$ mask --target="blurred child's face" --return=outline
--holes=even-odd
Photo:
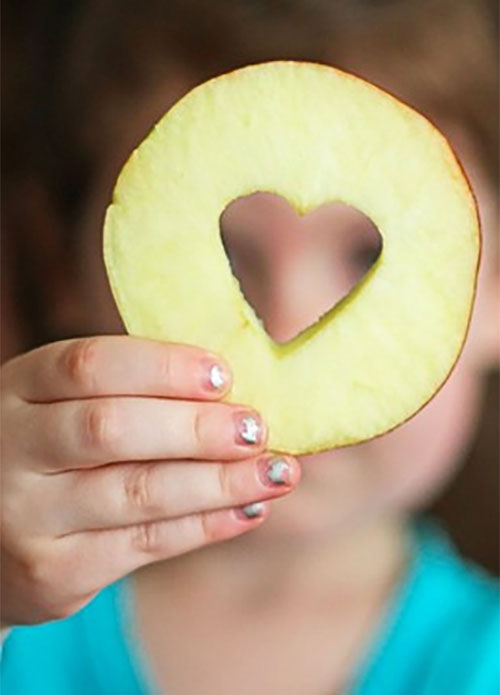
[[[295,538],[305,538],[349,526],[374,515],[398,513],[426,500],[447,478],[462,458],[475,427],[480,404],[481,386],[480,371],[483,365],[483,331],[485,323],[495,320],[486,301],[493,272],[493,252],[484,245],[477,301],[466,347],[451,377],[432,401],[410,421],[391,432],[368,442],[301,458],[303,465],[302,483],[294,494],[273,503],[273,514],[259,533],[279,534],[293,533]],[[223,235],[235,274],[240,278],[244,292],[264,322],[268,333],[278,342],[285,342],[316,320],[352,288],[366,272],[379,252],[380,238],[372,223],[360,213],[345,206],[324,206],[300,220],[286,202],[269,194],[257,193],[228,207],[222,218]],[[99,186],[86,222],[84,258],[85,301],[92,311],[100,310],[89,331],[122,331],[108,288],[100,257],[101,215],[106,201]],[[483,178],[471,151],[465,145],[459,152],[474,186],[483,219],[483,232],[486,243],[493,235],[495,197],[488,182]]]

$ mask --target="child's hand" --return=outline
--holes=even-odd
[[[299,481],[300,471],[297,462],[289,456],[274,464],[269,480],[269,455],[263,454],[266,436],[265,424],[257,431],[258,415],[239,406],[215,402],[229,390],[231,376],[223,360],[189,345],[160,343],[121,335],[59,342],[34,350],[5,364],[2,375],[3,464],[2,475],[2,587],[3,621],[10,624],[39,622],[64,617],[79,609],[107,584],[145,564],[179,555],[195,548],[244,533],[258,525],[268,512],[268,503],[258,517],[250,518],[234,510],[250,503],[283,495]]]

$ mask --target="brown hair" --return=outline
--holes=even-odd
[[[360,74],[427,112],[429,116],[439,115],[463,126],[473,138],[488,173],[495,179],[498,175],[498,101],[497,46],[494,17],[490,3],[480,0],[339,0],[278,0],[158,1],[129,0],[125,3],[114,0],[94,0],[85,9],[72,37],[64,91],[64,118],[77,125],[89,148],[100,130],[108,136],[118,124],[117,107],[131,108],[142,95],[162,82],[166,83],[181,65],[199,81],[246,64],[278,58],[290,58],[326,62]],[[83,113],[86,127],[81,129]]]
[[[7,19],[7,48],[14,48],[17,69],[4,130],[6,166],[12,171],[39,169],[44,180],[48,181],[60,205],[72,216],[76,203],[115,132],[126,127],[129,114],[150,91],[170,82],[181,68],[197,82],[246,64],[278,58],[290,58],[325,62],[353,71],[408,101],[431,117],[437,114],[467,129],[492,180],[498,182],[498,15],[491,0],[189,0],[88,0],[71,9],[70,4],[54,0],[42,11],[37,3],[20,4],[30,11],[24,13],[12,2]]]
[[[246,64],[281,58],[326,62],[356,73],[394,93],[431,117],[443,117],[467,130],[488,174],[496,184],[498,180],[498,12],[492,0],[283,0],[88,0],[71,8],[72,3],[52,0],[52,12],[28,2],[29,13],[11,11],[18,24],[6,32],[13,46],[22,45],[24,50],[16,55],[22,78],[12,102],[20,106],[6,125],[23,132],[22,143],[16,138],[15,154],[6,143],[7,164],[19,170],[23,162],[38,166],[71,218],[77,200],[115,133],[126,127],[129,116],[148,93],[172,81],[181,69],[197,82]]]

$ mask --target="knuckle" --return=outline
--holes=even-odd
[[[202,434],[203,426],[203,413],[201,409],[197,409],[194,415],[193,422],[193,438],[195,445],[200,446],[203,440],[203,432]]]
[[[233,475],[229,465],[222,463],[218,465],[217,477],[218,479],[218,494],[222,497],[223,501],[230,501],[237,497],[237,491]]]
[[[99,338],[83,338],[71,342],[63,352],[61,360],[63,373],[72,385],[78,389],[87,392],[92,390],[95,385],[97,368],[97,350]]]
[[[169,346],[161,351],[161,355],[159,359],[159,377],[160,383],[168,385],[172,384],[173,378],[173,363],[172,348]]]
[[[204,543],[211,543],[217,540],[217,534],[215,530],[214,526],[211,521],[213,516],[208,512],[204,512],[197,515],[201,529],[201,533],[202,539]]]
[[[164,550],[160,535],[160,526],[158,522],[145,522],[133,526],[131,539],[133,551],[152,556],[160,556]]]
[[[217,405],[205,403],[197,406],[192,419],[192,435],[194,449],[199,453],[204,453],[208,455],[212,455],[219,449],[218,442],[217,432],[214,426],[217,423],[216,412]]]
[[[81,428],[81,439],[84,449],[88,449],[112,456],[119,454],[119,444],[122,433],[115,406],[108,400],[97,400],[84,407]]]
[[[154,488],[153,481],[156,464],[149,462],[148,463],[128,465],[124,475],[123,484],[125,504],[128,510],[137,511],[147,515],[152,515],[160,512],[160,505],[154,502]]]

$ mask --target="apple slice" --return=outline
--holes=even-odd
[[[127,162],[120,175],[105,220],[104,255],[112,291],[128,331],[134,335],[198,345],[223,355],[233,368],[234,388],[226,400],[255,407],[269,423],[271,449],[298,454],[323,450],[367,440],[392,429],[416,413],[444,383],[460,354],[469,324],[475,292],[480,250],[480,236],[477,211],[472,192],[446,139],[427,119],[380,89],[352,75],[322,64],[277,61],[245,67],[197,86],[172,107]],[[332,201],[356,207],[374,221],[383,238],[382,254],[362,281],[341,303],[284,346],[273,341],[244,297],[230,267],[220,236],[219,218],[231,200],[259,191],[282,195],[300,215]]]

